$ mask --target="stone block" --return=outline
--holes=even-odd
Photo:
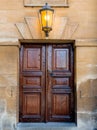
[[[23,1],[21,0],[20,1],[16,0],[12,0],[8,1],[9,0],[2,0],[4,1],[0,2],[0,9],[5,10],[9,10],[9,9],[13,10],[18,8],[19,9],[23,8]]]
[[[93,122],[91,120],[91,113],[85,112],[87,113],[83,112],[85,113],[78,113],[78,128],[85,130],[87,130],[85,129],[93,130],[94,126]]]
[[[17,27],[19,32],[24,39],[32,39],[32,37],[29,29],[26,23],[16,23],[16,27]]]
[[[10,75],[0,75],[0,87],[7,87],[7,91],[9,87],[10,88],[9,86],[17,86],[18,83],[17,80],[18,82],[17,75],[13,75],[9,74]]]
[[[6,89],[6,97],[14,99],[15,97],[16,99],[17,90],[17,86],[7,86]]]
[[[2,118],[2,124],[1,127],[2,125],[2,130],[15,130],[15,115],[13,115],[6,113]]]
[[[4,130],[12,130],[12,124],[10,120],[11,119],[3,119],[2,128]]]
[[[34,39],[41,39],[42,37],[42,33],[40,24],[39,19],[38,17],[25,17],[25,20],[27,24],[33,38]]]
[[[71,39],[71,38],[76,31],[76,30],[78,27],[78,23],[74,23],[70,22],[71,23],[68,22],[64,30],[63,37],[61,38],[66,39]]]
[[[77,101],[78,103],[77,102],[78,107],[78,111],[90,111],[94,112],[97,111],[97,91],[94,91],[97,89],[95,87],[97,83],[97,81],[95,78],[94,80],[89,79],[81,83],[80,84],[78,89],[78,93],[77,96],[78,94],[77,98],[78,97]]]
[[[97,84],[97,79],[90,79],[86,80],[86,81],[81,83],[80,86],[80,97],[82,98],[86,98],[84,97],[89,98],[97,97],[97,86],[96,88]]]
[[[95,111],[92,115],[91,113],[91,122],[93,122],[94,128],[95,130],[97,127],[97,113]]]
[[[16,108],[17,110],[16,105],[16,98],[12,99],[14,98],[7,98],[7,107],[6,105],[7,110],[6,110],[8,114],[16,114]]]
[[[0,99],[0,115],[4,113],[5,111],[6,105],[6,101],[4,99]]]
[[[13,23],[19,22],[23,22],[24,18],[23,19],[24,15],[24,10],[19,11],[21,10],[0,10],[0,15],[1,19],[0,20],[0,24],[5,24],[10,23],[14,25],[16,25]],[[0,2],[0,4],[1,4],[1,3]]]
[[[1,77],[6,74],[10,74],[8,75],[13,74],[17,74],[18,72],[18,56],[19,52],[18,47],[14,46],[0,46],[0,61],[3,61],[1,62],[0,63],[0,73]]]
[[[6,87],[0,87],[0,99],[4,99],[6,96],[5,97],[6,93]]]
[[[63,37],[64,30],[66,27],[67,21],[68,23],[68,18],[64,16],[62,17],[61,15],[60,17],[56,16],[54,19],[53,23],[54,21],[54,23],[52,27],[53,28],[49,35],[50,35],[49,38],[50,39],[58,39],[63,38],[62,35]]]
[[[86,46],[88,47],[78,47],[76,50],[76,71],[77,69],[76,73],[77,77],[77,82],[81,83],[79,82],[84,82],[86,80],[90,78],[90,79],[94,79],[97,78],[97,60],[95,60],[97,55],[97,47],[90,47]]]
[[[20,36],[17,30],[16,29],[15,25],[12,23],[2,23],[4,24],[0,24],[0,30],[2,30],[0,33],[0,37],[3,38],[1,37],[8,38],[6,37],[13,38],[18,38],[16,37],[20,38]]]

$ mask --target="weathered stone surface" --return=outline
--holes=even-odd
[[[97,128],[97,124],[96,126],[97,120],[97,114],[96,113],[88,112],[86,113],[78,113],[78,120],[80,120],[78,123],[78,127],[81,128],[85,128],[83,129],[87,128],[91,130],[94,130],[94,128]],[[96,117],[96,118],[95,119],[95,117]]]
[[[88,79],[96,79],[97,77],[97,65],[96,67],[97,63],[96,57],[97,55],[97,47],[90,47],[86,46],[88,47],[78,47],[76,50],[76,71],[77,69],[76,73],[77,77],[77,81],[78,83],[86,81]]]
[[[0,130],[2,130],[1,127],[2,127],[1,118],[0,116]]]
[[[10,119],[5,119],[7,118],[3,119],[2,128],[4,130],[12,130],[12,125]]]
[[[26,23],[16,23],[16,27],[18,28],[19,32],[24,39],[32,39],[34,37],[32,37],[29,29]]]
[[[0,99],[0,115],[4,113],[5,111],[6,103],[4,99]]]
[[[57,7],[61,6],[61,7],[69,5],[68,4],[68,0],[63,0],[65,1],[61,0],[52,0],[54,1],[50,0],[49,1],[47,0],[48,1],[43,0],[39,1],[37,0],[35,1],[31,0],[33,1],[28,0],[24,0],[24,6],[31,6],[29,7],[33,6],[31,7],[36,6],[36,7],[39,6],[44,6],[44,3],[48,2],[46,3],[50,2],[48,3],[52,6],[56,6],[54,7],[59,6]]]
[[[15,74],[16,75],[10,74],[8,75],[0,75],[0,87],[7,87],[8,88],[10,86],[17,86],[17,75]]]
[[[28,26],[30,31],[33,38],[34,39],[42,39],[42,34],[41,27],[39,22],[39,18],[35,17],[25,17],[25,20]]]
[[[7,107],[7,112],[8,114],[12,114],[16,113],[17,109],[16,108],[16,99],[14,99],[8,98],[7,100],[7,104],[6,109]]]
[[[7,86],[6,89],[6,96],[8,97],[15,98],[16,96],[16,94],[17,86]],[[16,82],[16,81],[15,80],[15,82]]]
[[[88,80],[84,82],[82,82],[80,86],[80,90],[81,94],[80,92],[81,95],[79,96],[82,98],[86,98],[84,97],[89,98],[96,98],[97,96],[97,86],[96,88],[97,84],[97,79],[92,79]]]
[[[16,114],[17,109],[17,105],[16,107],[17,103],[17,97],[16,99],[17,95],[17,90],[16,92],[17,88],[14,86],[15,87],[12,86],[6,89],[6,98],[7,102],[6,106],[6,110],[8,114]]]
[[[6,87],[0,87],[0,99],[4,99],[6,94],[5,95],[6,89]]]
[[[7,76],[5,74],[9,75],[13,74],[13,75],[18,73],[18,54],[19,52],[18,47],[11,46],[13,47],[7,46],[0,46],[0,61],[3,61],[1,62],[0,63],[0,77],[1,81],[3,79],[5,79],[3,78]],[[10,78],[9,79],[10,81]]]
[[[76,30],[78,27],[78,23],[74,23],[70,22],[72,23],[67,23],[66,28],[64,28],[64,31],[62,35],[62,39],[71,39],[73,34],[74,34]]]
[[[2,130],[15,130],[15,119],[13,115],[10,115],[6,113],[2,118]]]
[[[97,111],[97,91],[95,86],[97,86],[97,79],[89,79],[85,81],[80,84],[78,90],[78,97],[77,95],[78,99],[78,111],[87,111],[85,112],[89,111],[92,111],[93,112]]]
[[[0,9],[3,10],[13,10],[18,8],[19,9],[23,8],[23,1],[22,0],[18,1],[20,0],[13,0],[15,1],[11,0],[10,1],[6,0],[3,0],[3,2],[0,2]],[[6,3],[7,3],[7,4],[6,5]]]
[[[4,23],[0,24],[0,30],[2,30],[0,33],[0,39],[2,37],[6,38],[8,37],[11,38],[9,37],[13,38],[17,38],[18,36],[19,40],[21,38],[20,35],[16,29],[15,25],[12,23],[5,23],[3,24]]]
[[[68,18],[64,16],[63,17],[61,16],[62,17],[55,16],[53,23],[53,27],[51,28],[53,28],[51,32],[50,31],[49,36],[50,34],[49,39],[58,39],[62,38],[62,35],[68,21]]]

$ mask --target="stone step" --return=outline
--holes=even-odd
[[[19,123],[17,126],[17,130],[78,130],[75,128],[77,128],[75,123]]]

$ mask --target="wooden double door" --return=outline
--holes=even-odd
[[[72,44],[65,44],[61,43],[53,44],[41,44],[37,43],[33,44],[28,44],[25,43],[21,44],[20,55],[20,95],[19,99],[20,103],[19,114],[19,118],[20,122],[73,122],[74,120],[74,85],[73,80],[74,82],[73,67],[73,49]]]

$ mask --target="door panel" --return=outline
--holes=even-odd
[[[35,93],[37,94],[33,93],[25,92],[24,92],[23,96],[24,94],[23,100],[24,98],[23,105],[24,103],[23,107],[24,105],[23,112],[24,114],[29,115],[29,114],[32,115],[40,115],[40,101],[41,97],[40,99],[40,93]],[[33,108],[33,112],[32,110]]]
[[[55,44],[57,45],[49,45],[48,50],[48,121],[64,121],[73,121],[73,116],[72,118],[73,112],[72,106],[74,103],[74,101],[72,105],[73,97],[73,88],[72,84],[73,70],[72,53],[72,49],[71,45],[59,45]]]
[[[27,70],[25,71],[29,70],[27,71],[32,70],[40,70],[40,63],[42,59],[40,58],[42,58],[40,54],[42,53],[40,51],[42,50],[39,48],[25,48],[24,51],[23,64],[23,70]]]
[[[23,88],[40,88],[41,86],[41,77],[36,76],[38,77],[33,76],[35,77],[29,77],[25,76],[24,78],[23,76],[23,82],[24,84]]]
[[[69,65],[68,67],[69,63],[69,61],[68,57],[69,59],[68,55],[69,56],[68,52],[69,54],[68,49],[56,48],[54,48],[53,51],[53,62],[54,60],[53,65],[53,70],[68,70]]]
[[[45,117],[45,46],[39,45],[23,45],[21,51],[21,57],[20,61],[21,61],[20,79],[21,83],[20,90],[20,121],[23,122],[35,122],[40,121],[38,122],[44,121]]]
[[[73,63],[73,48],[71,44],[36,44],[35,42],[35,45],[31,44],[26,44],[26,43],[22,45],[21,44],[20,63],[20,109],[19,118],[20,122],[70,122],[74,121],[74,88]]]

